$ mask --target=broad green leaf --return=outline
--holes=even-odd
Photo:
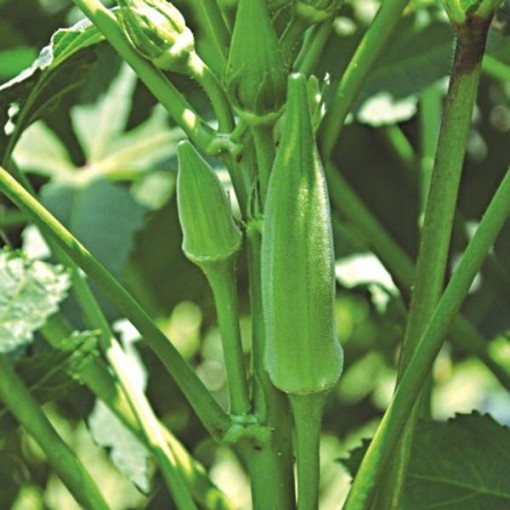
[[[24,172],[36,173],[48,177],[53,177],[64,176],[70,172],[75,168],[71,160],[66,147],[51,129],[43,121],[37,121],[28,127],[21,136],[14,152],[14,160],[19,168],[22,168]]]
[[[160,169],[164,166],[168,171],[168,165],[162,164],[175,156],[177,142],[183,138],[183,131],[179,128],[169,128],[168,123],[168,115],[164,108],[158,105],[153,110],[150,117],[144,122],[135,128],[111,140],[108,146],[108,151],[102,159],[94,163],[104,174],[117,173],[121,176],[123,172],[128,176],[138,173],[147,175],[150,171]]]
[[[42,261],[30,260],[18,252],[2,251],[0,255],[0,353],[7,353],[24,346],[33,340],[33,333],[43,326],[47,318],[58,310],[59,303],[66,297],[70,283],[70,279],[61,266],[53,266]]]
[[[419,425],[408,474],[408,481],[405,493],[404,510],[424,510],[428,509],[447,510],[458,510],[503,509],[510,508],[510,429],[497,423],[488,415],[473,413],[469,415],[460,415],[445,423],[433,422],[424,422]]]
[[[70,28],[56,30],[52,37],[50,44],[42,49],[38,57],[31,66],[23,71],[16,77],[0,86],[0,154],[9,142],[3,127],[9,122],[15,127],[9,147],[11,151],[18,137],[29,124],[41,116],[44,111],[56,103],[64,94],[80,86],[89,65],[95,58],[93,47],[104,39],[99,31],[85,19]],[[21,107],[15,117],[7,111],[11,103],[16,103]]]
[[[421,421],[417,427],[404,495],[402,510],[458,510],[503,509],[510,508],[510,429],[497,423],[492,417],[474,412],[468,415],[458,415],[447,422],[429,421]],[[354,477],[370,442],[366,439],[361,446],[351,451],[348,459],[340,459]]]
[[[74,129],[90,164],[100,160],[111,152],[109,148],[110,143],[121,134],[127,122],[132,102],[132,96],[136,82],[136,76],[130,68],[124,65],[109,89],[94,103],[75,106],[71,112]]]
[[[146,210],[135,202],[127,189],[100,178],[88,180],[77,179],[72,182],[64,183],[55,182],[45,185],[41,191],[41,201],[59,220],[63,222],[80,241],[115,275],[120,274],[134,245],[134,234],[143,224],[144,215]]]

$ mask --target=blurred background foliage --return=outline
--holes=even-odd
[[[196,369],[219,401],[225,404],[227,397],[212,297],[203,275],[183,256],[175,202],[176,142],[182,135],[148,93],[105,44],[93,46],[83,84],[61,97],[24,133],[14,152],[14,160],[36,184],[42,200],[129,288]],[[452,51],[453,35],[435,1],[415,0],[409,5],[396,35],[361,92],[350,119],[335,149],[334,158],[339,169],[386,228],[411,257],[416,257],[421,206],[420,180],[430,168]],[[399,345],[405,324],[408,292],[395,286],[394,281],[339,213],[333,212],[337,259],[337,319],[339,336],[345,350],[345,372],[329,403],[325,418],[323,444],[323,509],[338,508],[348,486],[348,474],[337,460],[373,431],[392,394]],[[482,78],[462,183],[460,208],[463,218],[456,229],[451,256],[452,267],[505,170],[510,166],[510,84],[487,73]],[[138,490],[108,459],[116,447],[98,440],[97,410],[91,393],[75,383],[45,405],[53,423],[96,476],[115,509],[171,509],[168,497],[149,460],[137,480]],[[140,356],[139,370],[147,376],[147,391],[156,411],[241,508],[249,508],[248,482],[242,468],[229,450],[212,443],[160,363],[135,335],[133,355]],[[77,506],[47,465],[43,454],[30,438],[2,415],[0,442],[0,508],[71,510]],[[500,423],[510,425],[510,397],[483,364],[447,343],[435,364],[432,415],[439,420],[474,410],[491,413]],[[68,0],[0,0],[0,83],[5,83],[31,64],[58,28],[70,26],[81,17]],[[465,304],[464,312],[510,369],[510,349],[506,335],[510,327],[510,229],[507,225],[491,255],[497,271],[482,271]],[[334,85],[377,9],[377,0],[349,1],[343,6],[316,74]],[[2,229],[11,243],[35,256],[48,256],[36,230],[27,226],[23,217],[6,204],[7,209],[0,219]],[[505,16],[495,22],[489,44],[489,53],[510,65],[510,41]],[[242,329],[248,355],[250,327],[247,272],[243,253],[238,266]],[[177,75],[171,78],[207,119],[213,116],[197,85]],[[207,61],[208,46],[195,13],[195,2],[178,1],[196,35],[199,51]],[[31,346],[31,356],[46,349],[41,339]],[[0,93],[0,115],[5,118],[8,106]],[[104,300],[111,321],[122,319]],[[72,302],[67,301],[66,310],[80,324]],[[228,187],[226,171],[216,168]],[[102,449],[93,442],[87,428],[91,429]],[[141,489],[155,488],[148,497]]]

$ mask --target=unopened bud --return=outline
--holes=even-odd
[[[191,53],[194,49],[194,40],[192,32],[188,28],[182,15],[172,4],[164,0],[119,0],[119,20],[126,36],[134,48],[143,56],[154,63],[159,69],[176,71],[181,70],[185,65]]]
[[[265,0],[240,0],[237,13],[227,65],[225,77],[225,83],[233,101],[241,116],[249,123],[256,123],[273,122],[278,116],[285,100],[286,88],[286,79],[283,60],[277,36],[270,21]]]

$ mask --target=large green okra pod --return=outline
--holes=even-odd
[[[342,369],[343,355],[337,338],[334,317],[334,259],[329,201],[322,167],[316,147],[307,97],[306,80],[303,75],[294,74],[289,78],[287,103],[281,145],[274,162],[268,189],[262,244],[262,292],[266,331],[265,364],[273,384],[284,392],[302,395],[325,392],[337,383]]]

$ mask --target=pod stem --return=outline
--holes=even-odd
[[[301,395],[289,394],[289,398],[294,421],[295,439],[295,451],[297,462],[298,510],[317,510],[319,506],[320,457],[320,442],[322,417],[329,392]]]
[[[254,142],[255,147],[260,189],[261,204],[263,205],[265,202],[270,175],[275,155],[275,151],[273,135],[273,123],[269,124],[258,124],[250,126]]]
[[[197,81],[209,98],[214,110],[218,123],[220,133],[227,133],[233,130],[235,126],[233,115],[226,93],[217,77],[207,65],[199,56],[195,51],[191,52],[187,64],[186,71],[191,77]]]
[[[250,402],[247,381],[247,376],[238,317],[237,291],[235,278],[234,257],[230,257],[224,261],[216,262],[202,266],[213,292],[215,301],[221,335],[230,402],[231,412],[236,415],[248,414],[250,410]]]

